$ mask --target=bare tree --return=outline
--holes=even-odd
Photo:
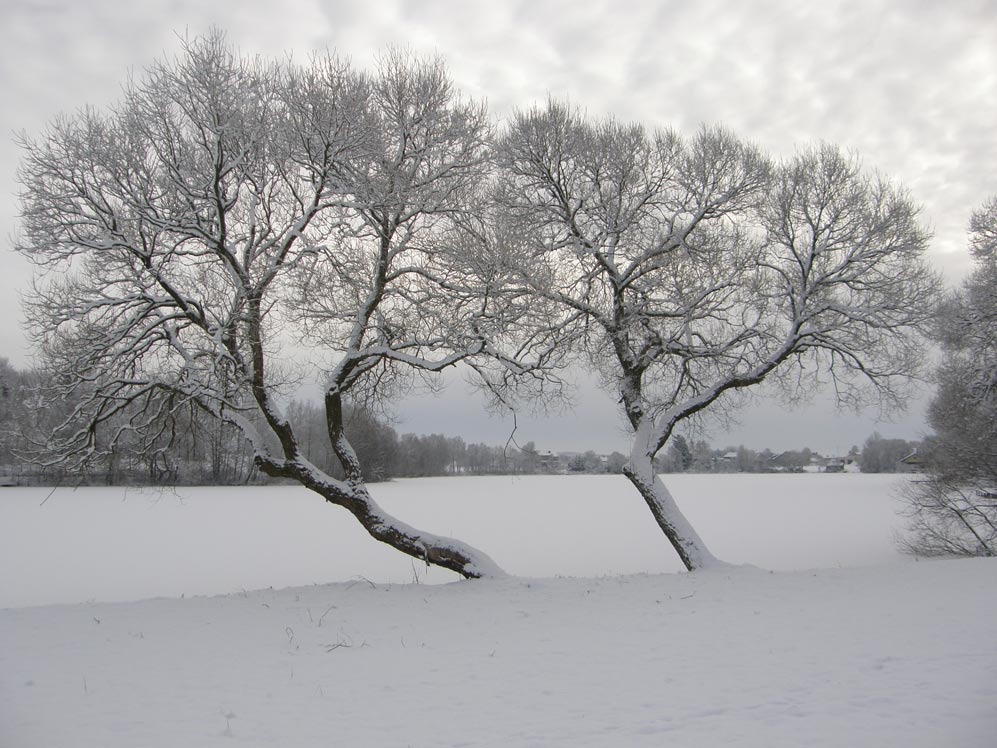
[[[937,374],[937,389],[928,411],[928,418],[937,435],[927,456],[929,472],[906,486],[902,493],[910,523],[909,534],[901,539],[901,546],[917,555],[997,556],[997,198],[992,198],[971,216],[969,237],[976,268],[959,290],[950,294],[939,307],[935,336],[945,353]]]
[[[904,485],[900,494],[904,503],[903,512],[909,520],[907,532],[898,539],[900,549],[917,556],[997,556],[997,493],[994,489],[993,475],[981,482],[979,476],[973,477],[951,473],[936,464],[930,473]]]
[[[864,174],[856,161],[823,144],[778,165],[722,128],[704,128],[688,141],[669,131],[646,132],[641,126],[610,120],[592,123],[565,105],[550,101],[546,106],[516,115],[501,139],[499,200],[505,221],[522,240],[517,265],[522,293],[560,306],[560,329],[573,332],[581,352],[619,399],[634,436],[625,473],[647,503],[656,520],[690,571],[717,561],[677,507],[651,462],[682,422],[706,411],[732,407],[739,391],[776,379],[792,397],[803,395],[822,374],[833,383],[840,402],[860,404],[868,386],[888,405],[900,402],[902,386],[922,356],[911,334],[929,320],[938,281],[921,258],[928,238],[917,222],[917,210],[904,192],[878,177]]]
[[[512,375],[533,372],[546,351],[535,337],[505,356],[499,351],[515,332],[514,306],[501,305],[495,271],[467,254],[466,224],[480,198],[489,163],[490,126],[483,105],[459,98],[440,63],[390,52],[370,76],[331,56],[315,57],[307,67],[240,58],[218,33],[186,43],[178,59],[158,63],[126,86],[123,102],[105,113],[88,110],[58,120],[37,138],[23,137],[23,234],[17,248],[43,270],[27,303],[31,329],[53,371],[53,389],[74,395],[79,406],[49,439],[61,463],[80,470],[131,435],[150,445],[159,444],[175,414],[190,405],[236,428],[252,445],[258,467],[270,476],[292,479],[352,513],[372,536],[408,554],[471,578],[502,573],[489,557],[459,541],[418,531],[386,513],[369,496],[355,451],[344,433],[344,403],[350,398],[369,407],[400,391],[417,375],[430,376],[460,362],[490,358],[492,368]],[[345,477],[337,480],[307,461],[282,406],[298,367],[284,351],[294,346],[320,353],[325,391],[326,431]]]

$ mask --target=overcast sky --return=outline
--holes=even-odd
[[[486,99],[498,117],[551,95],[566,96],[593,115],[607,114],[691,132],[701,123],[721,122],[779,157],[815,140],[827,140],[857,151],[866,163],[905,184],[924,209],[923,221],[935,231],[931,259],[953,284],[969,270],[964,233],[971,211],[997,190],[997,1],[871,0],[811,3],[787,0],[765,2],[582,0],[284,0],[280,2],[177,0],[0,0],[3,11],[0,27],[0,218],[4,245],[0,253],[0,355],[25,366],[30,358],[20,327],[19,293],[29,278],[28,264],[9,250],[17,226],[16,131],[35,132],[59,112],[116,101],[127,73],[177,49],[177,35],[221,27],[244,53],[305,56],[311,50],[330,46],[364,67],[388,44],[405,44],[419,52],[441,54],[464,92]],[[806,444],[826,452],[847,450],[877,427],[871,416],[837,416],[825,405],[790,413],[768,404],[745,411],[742,428],[712,433],[714,443],[787,448]],[[607,450],[624,446],[612,399],[584,388],[572,415],[543,422],[521,416],[517,436],[543,448]],[[483,419],[458,387],[442,397],[413,399],[401,408],[399,430],[446,431],[472,440],[499,441],[509,434],[511,419]],[[878,427],[885,434],[913,438],[924,429],[921,402],[904,419]]]

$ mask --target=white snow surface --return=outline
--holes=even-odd
[[[348,581],[362,576],[375,582],[451,582],[459,578],[449,571],[425,566],[373,540],[344,509],[327,504],[306,488],[284,487],[179,488],[173,491],[114,488],[0,489],[0,570],[0,607],[230,593],[261,588]],[[370,486],[374,497],[391,515],[422,530],[463,540],[487,554],[509,574],[533,577],[584,576],[674,572],[684,569],[635,489],[620,475],[404,479]],[[725,561],[780,571],[900,562],[907,560],[896,549],[893,533],[904,526],[896,511],[896,476],[838,474],[796,475],[676,475],[663,477],[680,507],[716,556]]]
[[[677,476],[668,480],[677,500],[717,555],[728,561],[763,565],[681,574],[638,497],[616,477],[568,477],[417,480],[374,487],[377,498],[406,522],[473,542],[519,577],[440,584],[386,584],[386,579],[447,581],[353,531],[346,513],[296,489],[187,489],[165,494],[107,489],[59,490],[43,505],[47,490],[0,489],[0,606],[47,605],[0,610],[0,744],[3,748],[181,746],[748,746],[991,747],[997,744],[997,559],[914,561],[895,553],[893,480],[876,476]],[[77,602],[155,597],[139,602]]]

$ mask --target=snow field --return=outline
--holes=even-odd
[[[396,746],[753,746],[986,748],[997,734],[997,647],[991,632],[997,608],[997,568],[991,559],[892,565],[876,568],[774,573],[744,568],[712,573],[548,580],[515,579],[436,585],[381,586],[363,582],[190,599],[0,611],[0,744],[7,746]]]
[[[449,581],[454,576],[425,568],[367,538],[344,512],[294,488],[182,489],[175,494],[94,488],[56,491],[25,489],[0,491],[0,606],[163,597],[136,602],[95,602],[0,609],[0,745],[4,748],[230,746],[516,747],[661,746],[990,748],[997,743],[997,559],[917,562],[897,554],[892,476],[673,476],[668,486],[715,553],[725,560],[776,569],[741,567],[692,574],[674,573],[679,567],[635,493],[616,477],[426,479],[375,486],[376,498],[402,519],[431,531],[451,533],[482,548],[517,577],[446,584],[385,584],[389,581]]]
[[[369,538],[348,513],[300,487],[179,488],[173,491],[89,487],[77,489],[0,489],[0,569],[0,607],[230,593],[262,588],[346,581],[362,576],[375,582],[450,582],[458,577],[445,570],[425,566]],[[635,490],[621,476],[534,476],[403,480],[371,486],[376,499],[400,519],[427,531],[454,536],[483,550],[512,575],[533,577],[594,576],[681,571],[682,566]],[[895,548],[892,535],[904,524],[896,514],[895,475],[678,475],[665,477],[679,504],[715,554],[728,562],[778,570],[858,566],[907,561]]]

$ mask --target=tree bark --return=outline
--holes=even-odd
[[[725,565],[713,555],[682,513],[668,490],[655,471],[650,457],[645,455],[632,456],[629,464],[624,467],[623,473],[638,490],[650,509],[655,520],[674,548],[688,571]]]

